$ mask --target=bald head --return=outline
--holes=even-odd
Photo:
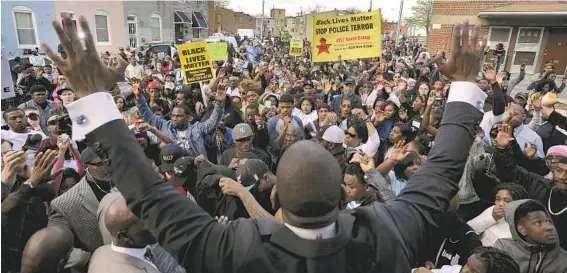
[[[62,227],[52,226],[41,229],[33,234],[27,242],[22,254],[21,273],[44,272],[58,272],[62,270],[73,247],[73,243],[74,235],[70,230]]]
[[[341,168],[333,155],[320,145],[310,141],[299,141],[289,147],[283,155],[278,165],[277,176],[277,188],[278,198],[284,213],[284,221],[295,226],[307,228],[316,228],[327,225],[335,221],[338,214],[338,206],[342,196],[341,184],[342,180]]]
[[[514,128],[517,127],[522,124],[526,117],[525,111],[523,107],[520,104],[512,103],[512,105],[514,109],[514,115],[511,120],[510,119],[509,125]]]
[[[142,226],[141,220],[134,215],[127,206],[124,198],[121,196],[115,199],[108,207],[104,215],[105,223],[107,229],[111,235],[114,244],[121,247],[141,248],[146,246],[146,245],[155,243],[156,239],[147,229]]]

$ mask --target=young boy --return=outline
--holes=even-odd
[[[567,252],[559,247],[559,238],[554,224],[544,206],[537,201],[529,199],[524,199],[511,202],[507,204],[506,209],[505,218],[509,225],[512,238],[500,239],[495,243],[495,247],[508,253],[520,265],[521,273],[540,272],[567,272]]]

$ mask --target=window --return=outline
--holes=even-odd
[[[517,51],[516,54],[513,65],[520,65],[524,63],[528,66],[530,66],[534,65],[535,60],[536,56],[536,52],[521,52]]]
[[[33,10],[27,7],[21,6],[13,8],[13,13],[14,25],[19,46],[33,47],[37,46],[38,37],[37,36],[35,20],[35,15]]]
[[[522,43],[539,44],[540,40],[540,36],[542,32],[542,30],[540,29],[536,29],[524,28],[520,31],[518,39],[518,43]]]
[[[198,28],[193,28],[192,30],[193,34],[193,38],[196,39],[200,38],[200,29]]]
[[[129,44],[131,48],[137,48],[137,39],[138,41],[137,32],[137,19],[136,15],[128,15],[127,18],[128,34],[129,40]]]
[[[95,18],[96,40],[97,43],[110,43],[109,27],[108,18],[108,14],[105,12],[100,10],[95,12]]]
[[[150,18],[151,37],[152,41],[156,41],[158,42],[162,41],[162,27],[161,16],[157,14],[153,14]]]
[[[65,10],[60,13],[61,16],[64,13],[69,13],[71,16],[72,21],[76,29],[77,27],[77,20],[75,12],[69,10]]]

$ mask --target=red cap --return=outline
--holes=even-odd
[[[148,84],[148,89],[159,89],[160,87],[160,83],[155,81],[153,81]]]

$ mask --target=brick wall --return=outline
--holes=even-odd
[[[231,9],[217,8],[214,11],[214,16],[215,20],[214,25],[214,31],[217,32],[220,27],[223,32],[227,32],[232,34],[236,34],[238,29],[256,29],[256,18],[250,15],[240,12],[235,12]]]
[[[479,12],[488,9],[495,8],[511,4],[537,2],[537,0],[474,0],[470,1],[440,0],[434,0],[433,5],[433,23],[435,23],[435,17],[450,16],[452,21],[459,22],[476,18]],[[437,28],[440,25],[440,28],[435,29],[431,25],[427,42],[428,50],[432,55],[439,49],[443,50],[448,54],[450,50],[450,42],[452,35],[453,24],[435,24]],[[481,24],[482,35],[488,35],[489,25],[483,20],[477,20],[476,23]]]

